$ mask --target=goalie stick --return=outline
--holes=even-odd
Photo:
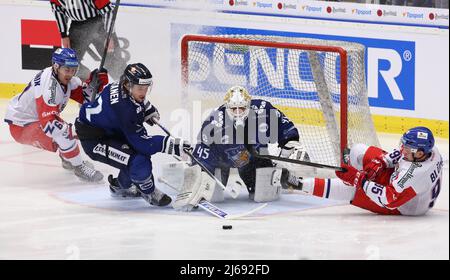
[[[231,215],[227,213],[227,212],[208,201],[202,198],[198,204],[199,207],[218,218],[221,219],[229,220],[242,218],[250,215],[258,211],[259,211],[268,205],[269,204],[265,203],[249,211],[238,214]],[[178,191],[176,188],[171,185],[168,181],[161,177],[158,177],[158,181],[165,184],[174,190]]]
[[[229,188],[225,187],[222,182],[211,173],[201,162],[197,160],[191,152],[186,148],[182,149],[192,160],[193,161],[200,166],[202,170],[206,172],[224,191],[228,191],[228,192],[233,198],[237,198],[239,196],[240,190],[235,187],[237,186],[233,186]],[[161,128],[168,136],[172,136],[173,137],[171,133],[165,127],[160,124],[156,118],[152,118],[153,122]]]
[[[103,67],[104,66],[107,54],[108,47],[111,39],[113,29],[114,29],[115,22],[118,10],[120,4],[120,0],[116,0],[112,14],[112,17],[105,44],[100,64],[98,71],[100,71]],[[96,74],[92,79],[90,86],[92,88],[93,92],[91,98],[91,103],[95,100],[98,93],[98,88],[99,82]]]
[[[348,171],[346,169],[341,167],[328,165],[316,163],[305,161],[298,160],[280,157],[279,156],[267,155],[262,155],[258,153],[254,150],[250,148],[250,151],[255,157],[273,160],[291,163],[319,168],[323,168],[332,169],[338,171],[344,172]]]

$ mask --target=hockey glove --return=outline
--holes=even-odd
[[[309,156],[304,147],[297,141],[290,141],[285,144],[285,145],[281,147],[280,155],[279,156],[284,158],[288,158],[305,161],[310,161]]]
[[[357,169],[350,165],[345,165],[345,163],[342,167],[347,170],[345,171],[337,171],[335,172],[337,177],[339,178],[347,184],[353,186],[357,188],[361,188],[364,184],[366,180],[367,174],[363,171],[358,171]]]
[[[181,156],[184,149],[192,150],[191,144],[187,141],[180,138],[176,138],[169,136],[167,136],[164,140],[162,152],[170,155]]]
[[[364,166],[364,171],[367,175],[367,180],[371,181],[375,181],[376,177],[381,173],[387,168],[387,165],[383,158],[384,157],[378,157],[373,159],[370,162]]]
[[[106,69],[105,68],[99,69],[101,70],[96,69],[91,72],[89,77],[86,81],[86,85],[87,84],[91,86],[91,84],[95,79],[98,86],[95,90],[97,90],[97,92],[101,92],[105,86],[109,83],[108,73]]]
[[[146,109],[145,114],[144,121],[151,126],[155,125],[154,119],[156,119],[156,121],[159,121],[160,119],[160,115],[158,111],[155,106],[151,105]]]

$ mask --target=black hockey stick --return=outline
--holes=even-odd
[[[112,35],[118,10],[120,4],[120,0],[116,0],[112,14],[112,17],[107,36],[102,56],[100,64],[98,71],[100,71],[103,67],[105,63],[108,48]],[[92,79],[90,86],[93,90],[91,98],[91,102],[94,101],[98,93],[98,89],[99,83],[97,75],[95,75]]]
[[[319,168],[323,168],[332,169],[338,171],[344,172],[348,171],[346,169],[341,167],[328,165],[316,163],[305,161],[298,160],[280,157],[279,156],[267,155],[262,155],[258,153],[254,150],[250,148],[250,151],[255,157],[273,160],[291,163]]]
[[[183,148],[183,150],[192,160],[193,161],[200,166],[202,170],[206,172],[223,190],[229,190],[229,194],[234,198],[237,198],[239,195],[239,190],[238,190],[234,187],[233,186],[227,189],[219,179],[215,177],[215,175],[210,171],[199,161],[194,156],[190,150],[186,148]],[[159,123],[157,119],[153,118],[153,122],[161,128],[168,136],[172,136],[173,137],[169,130],[167,130],[164,126]]]

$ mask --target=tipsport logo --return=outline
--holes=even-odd
[[[231,86],[230,82],[248,87],[250,93],[264,96],[262,90],[271,97],[282,98],[318,100],[317,92],[310,90],[315,88],[311,66],[306,66],[309,59],[307,52],[295,52],[284,49],[265,49],[257,51],[247,51],[237,48],[224,48],[219,45],[211,45],[209,47],[195,48],[190,52],[198,52],[194,55],[190,53],[190,58],[196,57],[202,60],[197,62],[193,58],[189,71],[191,84],[195,85],[198,89],[208,91],[224,92]],[[349,87],[356,81],[363,79],[362,75],[366,74],[369,104],[374,107],[379,107],[414,110],[415,106],[415,42],[406,41],[362,38],[305,34],[296,34],[280,32],[273,32],[273,35],[316,38],[331,40],[351,41],[366,46],[365,57],[366,71],[358,77],[350,72],[348,81]],[[331,69],[336,69],[333,74],[326,77],[327,81],[331,88],[338,89],[340,84],[339,56],[335,56],[327,53],[319,53],[319,61],[331,61]],[[233,30],[225,32],[229,34],[245,34],[246,30],[242,29]],[[336,91],[332,93],[335,98],[340,92]],[[349,61],[350,68],[353,61]]]

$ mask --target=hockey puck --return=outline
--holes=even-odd
[[[227,230],[232,229],[232,225],[224,225],[223,224],[222,229]]]

